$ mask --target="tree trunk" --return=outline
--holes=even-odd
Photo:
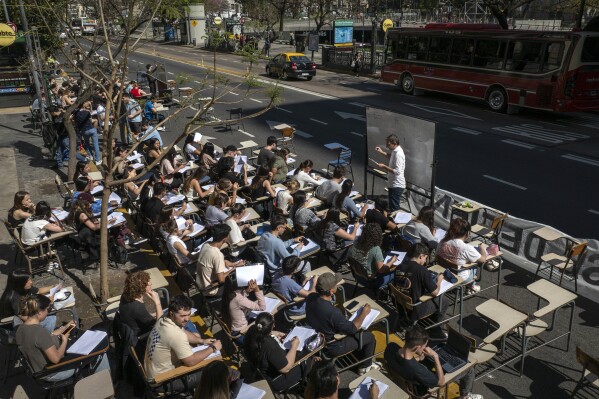
[[[67,181],[71,179],[75,172],[76,164],[77,163],[76,156],[78,149],[77,144],[77,140],[75,127],[65,114],[64,121],[64,125],[69,137],[69,156],[67,176]]]
[[[502,29],[509,29],[509,27],[507,19],[507,9],[503,10],[496,6],[487,4],[488,7],[495,18]]]
[[[108,240],[107,217],[109,203],[108,203],[111,192],[111,188],[106,183],[105,185],[102,198],[101,215],[100,246],[100,293],[101,301],[104,302],[110,297],[108,279],[108,265],[109,261]]]

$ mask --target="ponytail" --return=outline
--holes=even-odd
[[[41,311],[47,309],[50,305],[50,299],[44,295],[36,294],[32,294],[20,298],[19,307],[19,316],[22,318],[28,318],[34,316]]]

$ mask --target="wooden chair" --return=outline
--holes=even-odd
[[[584,352],[581,348],[577,346],[576,349],[576,359],[579,364],[582,365],[582,369],[581,376],[579,380],[570,397],[574,398],[578,390],[582,388],[586,385],[592,385],[596,388],[599,388],[599,359],[593,357]]]
[[[577,281],[578,271],[588,244],[587,242],[577,243],[567,238],[567,243],[566,250],[563,256],[555,253],[549,253],[542,256],[537,268],[535,275],[535,279],[541,270],[548,268],[550,268],[549,280],[551,281],[553,273],[553,269],[556,268],[561,271],[559,286],[561,286],[565,272],[567,271],[571,271],[574,280],[575,292],[577,292]],[[542,263],[547,263],[548,266],[541,268]]]
[[[55,182],[59,194],[63,199],[63,208],[67,208],[70,204],[73,194],[73,190],[68,185],[74,183],[69,181],[65,183],[59,175],[55,175]]]
[[[14,367],[15,363],[19,356],[19,352],[15,337],[16,332],[13,328],[13,316],[0,320],[0,346],[3,354],[1,363],[2,367],[0,371],[2,375],[0,382],[5,383],[9,375],[9,370],[19,370]]]
[[[401,287],[394,283],[390,283],[388,286],[391,297],[398,313],[397,317],[394,322],[393,331],[396,331],[398,322],[402,320],[407,323],[406,328],[417,324],[428,330],[443,323],[441,322],[436,322],[432,320],[431,315],[428,315],[419,319],[413,319],[412,316],[414,309],[422,304],[422,302],[413,303],[412,297],[405,292],[409,292],[411,285],[407,283]]]
[[[304,320],[306,317],[305,313],[300,315],[293,315],[286,312],[287,308],[291,307],[301,302],[288,301],[282,294],[278,292],[273,290],[274,291],[270,291],[279,298],[285,305],[285,306],[282,310],[285,320],[289,323],[295,325]]]
[[[352,295],[354,298],[359,284],[371,290],[375,293],[375,299],[378,300],[381,294],[387,291],[387,286],[382,286],[377,288],[373,288],[373,286],[375,279],[368,275],[362,264],[354,259],[350,257],[348,259],[350,267],[351,272],[356,282]]]
[[[430,389],[426,394],[422,395],[418,395],[413,383],[408,381],[397,373],[390,367],[386,367],[387,372],[388,371],[390,379],[400,387],[404,391],[408,393],[410,399],[418,399],[437,398],[438,394],[442,394],[438,387]]]
[[[113,320],[115,314],[118,310],[120,303],[120,295],[113,297],[107,299],[106,302],[102,302],[100,297],[96,293],[92,283],[89,283],[88,287],[91,300],[93,305],[103,321],[108,322]]]
[[[241,365],[243,358],[244,360],[243,352],[243,348],[235,341],[244,335],[244,331],[239,335],[234,336],[229,325],[222,319],[218,310],[212,308],[211,311],[213,319],[217,322],[220,327],[226,338],[225,343],[234,350],[229,353],[234,353],[233,358],[237,365]]]
[[[135,347],[131,346],[130,348],[131,358],[139,375],[139,377],[143,380],[145,388],[144,397],[145,398],[159,399],[163,397],[169,397],[174,396],[175,392],[171,392],[169,388],[170,384],[170,380],[160,383],[156,383],[154,379],[150,378],[146,373],[143,365],[140,361],[137,353]]]
[[[75,385],[74,390],[74,399],[104,399],[113,398],[115,394],[113,384],[109,370],[102,370],[78,381]]]
[[[293,142],[296,130],[294,127],[286,127],[279,130],[281,133],[281,138],[277,139],[277,147],[285,148],[291,152],[295,152],[294,144]]]
[[[493,243],[499,245],[499,236],[501,232],[503,226],[508,217],[508,213],[502,214],[498,214],[494,216],[495,212],[486,208],[485,208],[483,212],[483,217],[486,221],[492,217],[492,221],[489,227],[481,224],[476,224],[471,227],[471,233],[481,238],[484,242],[489,243]]]

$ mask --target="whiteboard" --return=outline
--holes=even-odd
[[[367,123],[367,152],[369,157],[381,162],[385,162],[383,157],[374,150],[377,145],[385,148],[385,138],[391,134],[397,135],[406,157],[405,176],[407,184],[418,187],[431,193],[434,186],[435,137],[436,123],[430,121],[376,108],[367,107],[366,111]]]

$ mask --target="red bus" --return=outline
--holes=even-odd
[[[418,90],[443,92],[486,101],[493,111],[506,112],[508,105],[560,112],[599,110],[599,32],[556,32],[513,30],[502,30],[496,25],[440,24],[430,24],[421,29],[390,28],[387,32],[385,58],[380,80],[397,84],[404,93],[411,94]]]

